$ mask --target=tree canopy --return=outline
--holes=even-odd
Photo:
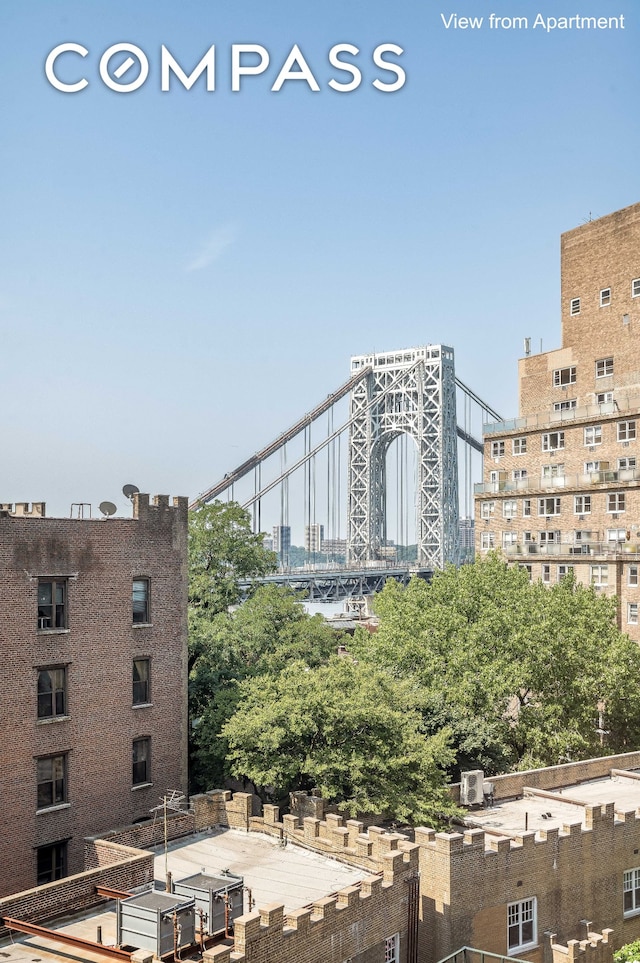
[[[291,663],[276,675],[264,675],[246,680],[240,687],[241,700],[235,713],[222,730],[229,743],[231,770],[237,775],[248,775],[254,783],[279,797],[294,789],[318,788],[326,798],[340,801],[351,813],[368,812],[390,815],[403,820],[439,822],[457,811],[445,786],[444,772],[453,759],[447,729],[429,737],[423,733],[419,695],[409,680],[394,680],[388,673],[366,663],[355,663],[351,658],[335,655],[325,664],[312,669],[300,659]]]
[[[375,602],[381,625],[374,637],[360,635],[353,644],[355,653],[400,678],[412,678],[424,688],[426,731],[436,731],[444,724],[451,728],[460,768],[483,768],[490,772],[549,765],[635,746],[640,736],[640,649],[615,628],[615,600],[576,583],[570,574],[551,588],[529,581],[526,571],[507,565],[498,555],[492,555],[471,565],[436,573],[431,584],[415,579],[404,589],[390,581]],[[598,705],[605,707],[606,748],[598,731]]]

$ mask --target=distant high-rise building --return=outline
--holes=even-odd
[[[273,527],[272,531],[273,537],[273,550],[278,556],[281,565],[288,565],[289,553],[291,546],[291,527],[288,525],[278,525]]]
[[[459,521],[460,544],[461,562],[467,562],[472,561],[474,556],[475,524],[473,518],[461,518]]]
[[[304,545],[306,553],[317,554],[323,552],[322,544],[324,539],[324,525],[316,523],[305,526],[304,539]]]

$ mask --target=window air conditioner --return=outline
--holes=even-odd
[[[484,772],[480,770],[461,772],[461,781],[460,800],[462,805],[480,805],[483,801],[483,790]]]

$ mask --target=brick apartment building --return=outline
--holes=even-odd
[[[640,236],[640,203],[567,232],[561,237],[562,348],[524,357],[519,362],[519,418],[485,427],[483,483],[476,486],[476,552],[498,549],[528,569],[532,578],[552,584],[572,569],[578,581],[618,597],[618,627],[640,642]]]
[[[83,837],[146,817],[167,789],[187,790],[186,617],[187,581],[187,499],[133,495],[133,518],[67,519],[45,517],[44,504],[0,506],[0,630],[5,678],[0,697],[0,745],[4,762],[0,786],[4,813],[0,825],[0,895],[51,881],[83,869]]]

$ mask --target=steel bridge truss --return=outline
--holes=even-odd
[[[416,524],[418,567],[442,568],[446,562],[458,563],[459,557],[456,385],[453,349],[442,345],[430,345],[425,347],[352,358],[352,370],[369,369],[369,373],[351,390],[348,485],[348,562],[355,565],[381,559],[386,545],[386,465],[388,448],[394,439],[404,433],[412,438],[417,448]]]
[[[417,451],[417,480],[415,497],[416,533],[418,547],[417,568],[432,570],[459,559],[457,438],[461,439],[467,448],[482,453],[483,447],[465,420],[464,428],[456,424],[456,388],[464,393],[465,411],[473,403],[483,412],[483,419],[501,420],[498,414],[455,376],[453,348],[440,344],[351,358],[351,378],[267,446],[225,476],[190,504],[193,510],[225,494],[233,499],[234,484],[252,473],[254,480],[254,493],[242,502],[244,508],[253,509],[254,527],[260,529],[260,500],[276,487],[286,494],[289,476],[312,463],[317,454],[349,431],[348,472],[347,567],[364,568],[383,559],[386,540],[387,452],[393,440],[404,434],[412,439]],[[349,395],[349,414],[346,422],[331,431],[312,447],[310,443],[310,428],[344,396]],[[288,466],[284,455],[287,443],[303,433],[305,438],[305,453]],[[279,451],[282,465],[276,479],[262,483],[262,463]]]

